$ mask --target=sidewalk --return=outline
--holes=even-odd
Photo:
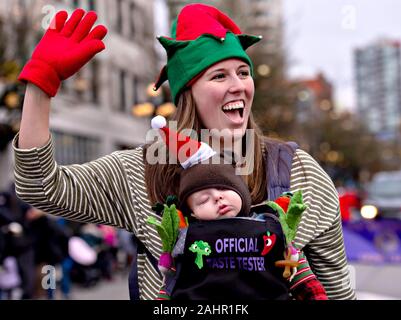
[[[401,287],[398,283],[398,279],[401,279],[401,266],[397,265],[388,265],[378,266],[355,264],[351,264],[355,277],[355,287],[358,300],[401,300]],[[75,285],[72,287],[71,300],[129,300],[128,283],[128,272],[123,273],[116,273],[112,281],[101,280],[97,285],[92,288],[85,288]]]
[[[102,280],[99,284],[92,288],[83,288],[75,286],[72,291],[71,298],[73,300],[129,300],[128,285],[128,279],[120,275],[119,275],[112,281],[107,282]],[[378,293],[363,291],[356,291],[357,299],[360,300],[399,300],[400,298],[395,297]]]
[[[390,296],[383,295],[375,293],[358,291],[356,293],[358,301],[359,300],[400,300],[399,298]]]
[[[86,288],[75,285],[72,287],[71,294],[71,300],[129,300],[128,281],[128,274],[124,274],[118,273],[111,281],[102,280],[92,288]]]
[[[350,265],[351,269],[351,273],[354,277],[354,285],[360,299],[373,300],[401,300],[401,285],[399,285],[401,277],[401,265],[397,264],[389,265],[390,264],[378,265],[360,264],[354,263]]]

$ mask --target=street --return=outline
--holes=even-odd
[[[397,265],[393,266],[374,266],[353,264],[351,267],[351,276],[355,273],[355,284],[358,300],[401,300],[401,286],[396,284],[393,279],[401,279],[401,266]],[[128,273],[117,273],[111,282],[103,280],[95,286],[91,288],[84,288],[74,285],[71,294],[71,299],[76,300],[129,300],[128,285]],[[399,284],[399,280],[395,281]]]
[[[364,300],[394,300],[392,299],[401,300],[401,287],[399,279],[401,278],[401,266],[396,264],[392,265],[378,265],[355,264],[351,265],[351,276],[355,273],[355,286],[358,298]]]
[[[117,273],[111,281],[101,280],[96,286],[89,288],[84,288],[77,285],[74,285],[71,291],[71,299],[74,300],[129,300],[128,281],[128,273]]]

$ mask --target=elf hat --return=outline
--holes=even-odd
[[[158,79],[155,84],[154,90],[156,90],[168,79],[174,104],[177,104],[179,95],[189,82],[208,68],[218,62],[224,60],[231,58],[235,58],[245,61],[250,67],[253,76],[253,65],[251,60],[245,51],[248,47],[261,40],[262,36],[255,36],[243,34],[237,25],[226,15],[213,6],[201,4],[190,4],[183,8],[172,25],[172,38],[159,36],[157,38],[167,52],[167,64],[161,71]]]
[[[151,121],[151,127],[154,129],[159,129],[164,133],[163,138],[168,148],[170,156],[177,158],[182,167],[186,169],[196,164],[206,160],[214,156],[216,153],[208,144],[194,140],[187,136],[182,135],[167,127],[166,119],[161,115],[154,117]]]

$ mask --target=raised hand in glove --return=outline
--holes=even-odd
[[[24,67],[18,79],[22,81],[31,82],[40,88],[51,97],[55,96],[62,81],[68,78],[74,74],[96,54],[105,48],[104,44],[101,40],[106,36],[107,30],[103,25],[99,25],[92,29],[98,15],[94,11],[88,12],[85,16],[85,11],[81,9],[76,9],[67,22],[68,15],[66,11],[58,11],[50,26],[38,44],[33,53],[31,58]]]

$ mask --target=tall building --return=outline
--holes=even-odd
[[[263,45],[265,52],[273,53],[282,46],[283,32],[283,23],[282,0],[209,0],[203,1],[201,0],[196,2],[215,6],[227,13],[231,17],[232,17],[242,30],[248,33],[258,35],[264,35],[267,41],[263,41]],[[193,1],[187,0],[167,0],[170,13],[170,20],[176,17],[183,6],[189,3],[193,3]]]
[[[65,9],[70,13],[77,7],[96,11],[98,15],[97,24],[101,23],[107,26],[108,33],[104,40],[106,49],[96,56],[74,76],[63,82],[58,94],[52,101],[50,125],[56,145],[56,158],[61,164],[86,162],[121,148],[134,147],[145,142],[146,133],[150,126],[150,118],[139,118],[132,115],[133,106],[148,101],[147,88],[155,79],[161,64],[155,51],[154,8],[154,1],[144,0],[71,0],[29,1],[7,0],[0,4],[0,18],[6,22],[8,17],[28,11],[31,25],[25,30],[29,35],[29,44],[32,50],[44,32],[44,25],[55,11]]]
[[[315,77],[306,79],[299,80],[294,83],[297,89],[297,119],[300,123],[304,123],[310,121],[313,119],[317,121],[326,115],[328,112],[333,111],[333,86],[326,78],[323,73],[319,72]]]
[[[358,111],[361,118],[371,132],[377,135],[377,137],[386,140],[400,139],[401,117],[401,68],[400,41],[395,41],[383,39],[354,51],[354,61],[356,84]]]
[[[293,82],[294,94],[296,95],[295,106],[295,116],[294,133],[296,137],[296,141],[300,144],[302,148],[317,157],[319,153],[320,147],[324,140],[322,136],[322,129],[321,125],[334,110],[333,99],[333,87],[330,81],[329,81],[322,72],[316,74],[314,77],[301,79]]]
[[[248,32],[254,34],[263,36],[264,40],[259,45],[259,50],[268,56],[279,54],[282,54],[283,36],[283,15],[282,0],[253,0],[249,1],[243,0],[242,8],[247,8],[242,15],[244,24]]]

